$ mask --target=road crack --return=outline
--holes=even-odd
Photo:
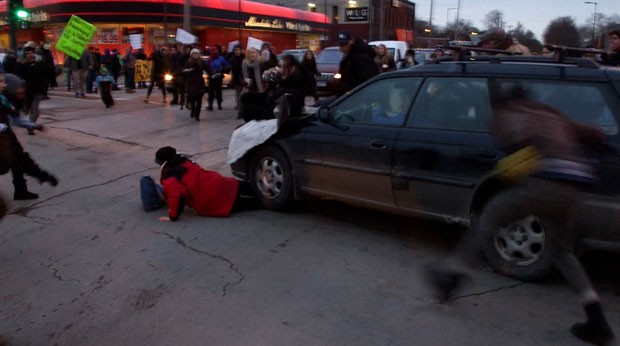
[[[55,278],[59,281],[64,282],[75,282],[79,283],[81,282],[77,279],[66,279],[62,277],[59,273],[59,269],[56,268],[52,265],[54,264],[47,264],[47,266],[44,262],[40,262],[40,265],[44,267],[52,270],[52,274],[54,278]]]
[[[239,285],[245,278],[245,277],[233,262],[227,258],[221,255],[216,255],[196,248],[191,246],[185,242],[182,238],[172,235],[166,232],[153,232],[156,234],[165,236],[170,239],[175,240],[177,244],[195,253],[207,256],[221,261],[229,265],[229,269],[233,271],[238,277],[239,275],[239,280],[232,282],[227,282],[222,288],[223,296],[226,296],[228,288],[232,286]]]
[[[500,287],[483,291],[457,296],[452,299],[454,301],[461,299],[477,296],[480,296],[501,291],[503,290],[510,289],[522,286],[528,284],[525,282],[521,282],[514,284]]]

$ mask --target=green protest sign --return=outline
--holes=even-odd
[[[80,59],[81,56],[86,46],[89,42],[93,34],[96,30],[95,26],[76,16],[72,15],[56,45],[56,49],[63,52],[76,59]]]

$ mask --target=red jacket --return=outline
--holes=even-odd
[[[184,205],[191,207],[200,215],[204,216],[227,217],[230,213],[237,194],[239,183],[234,178],[224,177],[217,172],[205,170],[197,164],[181,157],[177,157],[173,162],[164,164],[161,181],[169,210],[169,216],[171,220],[177,220],[182,212]]]

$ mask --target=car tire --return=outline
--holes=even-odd
[[[258,150],[254,156],[251,164],[249,174],[252,187],[257,196],[265,208],[278,211],[284,211],[290,208],[293,200],[293,180],[291,168],[289,161],[285,154],[279,148],[272,146],[267,146]]]
[[[516,187],[499,193],[490,200],[473,223],[474,228],[482,240],[483,253],[491,268],[496,272],[523,281],[536,281],[545,277],[552,270],[552,257],[554,252],[558,251],[558,245],[547,240],[547,235],[552,225],[537,213],[536,203],[522,203],[518,198],[524,198],[525,194],[520,194]]]

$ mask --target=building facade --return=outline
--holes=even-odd
[[[333,45],[336,34],[340,31],[349,31],[355,36],[362,37],[370,41],[383,40],[394,40],[405,41],[409,44],[413,44],[414,39],[415,13],[415,3],[407,0],[292,0],[285,1],[280,0],[255,0],[264,3],[287,6],[291,8],[310,11],[324,14],[329,23],[327,36],[323,37],[324,45]]]
[[[105,49],[117,49],[122,52],[130,46],[129,35],[141,35],[143,48],[148,53],[162,45],[176,43],[175,35],[177,28],[182,28],[184,0],[24,0],[24,6],[31,13],[30,26],[27,30],[18,30],[18,43],[29,41],[56,43],[62,33],[66,24],[73,14],[97,26],[97,30],[90,43],[101,51]],[[202,46],[220,45],[226,49],[230,42],[239,41],[244,48],[250,37],[270,43],[277,52],[285,49],[306,48],[316,50],[320,48],[321,40],[327,33],[328,19],[321,13],[243,0],[191,0],[191,33],[198,37],[198,44]],[[4,21],[0,31],[0,44],[8,48],[8,29],[6,25],[6,0],[0,3],[0,21]],[[55,52],[56,61],[62,62],[64,55],[59,52]]]

